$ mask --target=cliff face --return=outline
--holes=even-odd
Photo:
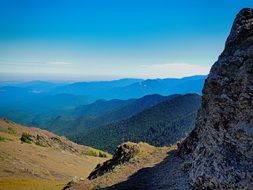
[[[195,189],[234,189],[252,189],[253,185],[253,9],[246,8],[240,11],[237,16],[232,27],[231,32],[226,42],[224,50],[217,61],[213,66],[207,79],[204,85],[201,109],[199,111],[195,129],[181,145],[179,151],[180,155],[192,161],[192,166],[190,172],[190,181]]]

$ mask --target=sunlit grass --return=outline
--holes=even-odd
[[[87,152],[84,153],[85,155],[90,156],[98,157],[105,158],[109,158],[112,156],[106,152],[99,150],[89,147],[87,151]]]
[[[26,179],[8,178],[1,178],[0,181],[0,189],[9,190],[14,190],[12,189],[19,190],[56,190],[60,190],[64,187],[67,182],[65,181],[57,181],[34,179]]]
[[[1,136],[0,137],[0,142],[4,142],[5,140],[5,138]]]

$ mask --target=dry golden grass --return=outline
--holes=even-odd
[[[89,174],[96,166],[96,165],[105,161],[109,158],[101,158],[87,155],[78,152],[76,153],[56,147],[45,147],[34,144],[21,143],[20,139],[21,133],[26,132],[32,134],[51,135],[55,135],[46,131],[33,128],[28,128],[6,120],[0,119],[0,136],[4,138],[0,143],[0,190],[5,189],[3,190],[44,189],[61,189],[63,185],[76,176],[86,178]],[[63,143],[70,143],[74,148],[82,150],[93,150],[91,148],[75,144],[66,139]]]
[[[66,182],[67,181],[48,180],[39,179],[21,178],[14,178],[9,177],[5,178],[1,178],[0,181],[0,190],[61,190],[64,186]]]

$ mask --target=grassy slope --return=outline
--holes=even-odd
[[[0,119],[0,135],[1,139],[0,146],[0,190],[5,189],[3,190],[13,189],[18,190],[27,189],[25,190],[34,189],[57,189],[61,189],[63,185],[75,176],[86,177],[98,163],[104,162],[107,158],[102,158],[85,155],[92,151],[97,151],[88,147],[75,144],[65,138],[59,137],[51,133],[38,129],[25,127],[6,120]],[[50,147],[45,147],[34,144],[21,143],[20,137],[23,132],[35,135],[37,134],[46,136],[47,137],[56,137],[60,138],[63,143],[72,147],[75,152],[69,151],[67,149],[63,149],[57,145]]]

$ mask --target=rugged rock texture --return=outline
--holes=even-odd
[[[47,147],[51,147],[53,148],[71,152],[71,153],[84,154],[88,151],[88,148],[82,147],[83,146],[77,144],[70,141],[64,137],[60,137],[51,133],[47,133],[47,132],[44,133],[39,131],[38,133],[22,133],[21,138],[20,137],[21,142],[33,143],[40,146]]]
[[[235,20],[229,36],[226,42],[225,48],[218,60],[213,66],[207,79],[206,80],[203,92],[202,105],[199,111],[195,130],[190,135],[182,144],[179,151],[180,155],[192,161],[192,166],[190,170],[190,182],[194,189],[253,189],[253,9],[246,8],[240,11]]]
[[[102,164],[98,164],[96,168],[91,173],[88,177],[89,180],[94,179],[108,172],[113,170],[117,165],[123,164],[127,162],[137,154],[140,152],[140,148],[138,144],[129,142],[127,142],[120,145],[116,148],[115,153],[113,156],[113,158],[105,162],[101,165]]]
[[[62,190],[66,190],[81,182],[84,181],[84,178],[80,178],[76,176],[69,182],[68,182],[66,186],[65,187],[64,186]]]

